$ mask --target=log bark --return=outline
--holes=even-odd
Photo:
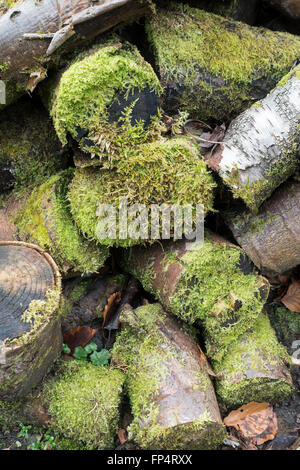
[[[286,364],[290,363],[289,357],[286,350],[278,342],[274,331],[271,327],[268,317],[262,313],[258,318],[252,329],[235,343],[222,361],[214,366],[217,374],[216,387],[217,393],[221,400],[227,407],[234,408],[242,405],[251,401],[277,403],[289,397],[293,390],[293,384],[291,376]]]
[[[46,69],[53,63],[55,50],[59,53],[71,50],[77,45],[85,42],[103,32],[108,30],[121,23],[128,22],[151,12],[151,3],[127,0],[107,0],[103,2],[92,2],[88,0],[69,0],[65,1],[45,0],[36,4],[35,0],[26,0],[18,3],[0,17],[0,67],[0,78],[5,81],[7,88],[7,97],[6,104],[10,103],[30,89],[32,90],[32,79],[36,78],[36,83],[46,77]],[[38,37],[33,37],[38,31]]]
[[[220,360],[233,342],[249,329],[255,321],[261,310],[268,296],[269,289],[268,282],[263,278],[255,273],[252,265],[242,250],[215,235],[207,233],[203,247],[197,249],[187,248],[185,240],[181,240],[174,243],[155,244],[147,248],[143,247],[134,247],[129,251],[119,251],[118,258],[121,267],[138,279],[146,291],[151,292],[162,304],[166,310],[190,323],[199,323],[205,331],[205,339],[208,356],[215,360]]]
[[[51,257],[38,247],[20,242],[0,242],[0,338],[2,342],[0,351],[1,355],[0,368],[0,399],[11,401],[21,398],[39,383],[61,351],[62,340],[59,311],[61,282],[60,275],[56,266]]]
[[[51,121],[47,113],[43,106],[34,102],[28,98],[23,98],[18,103],[10,106],[1,112],[0,117],[0,193],[15,187],[19,190],[29,188],[36,185],[48,176],[66,168],[69,155],[68,148],[63,149],[57,137]]]
[[[112,353],[114,361],[128,366],[127,381],[129,396],[131,402],[134,419],[129,429],[138,445],[147,449],[210,449],[218,447],[224,438],[225,434],[213,386],[208,373],[208,365],[204,355],[192,337],[184,332],[176,320],[166,315],[159,304],[153,304],[133,310],[129,305],[123,310],[120,320],[124,328],[117,339]]]
[[[57,263],[62,274],[66,277],[75,276],[79,273],[95,273],[102,268],[109,255],[109,249],[85,239],[75,225],[69,212],[66,196],[67,187],[72,175],[72,171],[66,170],[63,172],[55,175],[33,190],[31,195],[25,197],[21,200],[16,199],[14,193],[9,197],[4,207],[0,211],[0,220],[9,224],[7,228],[0,229],[0,237],[13,240],[21,240],[27,242],[36,243],[51,254]]]
[[[279,9],[287,16],[290,18],[295,19],[300,19],[300,4],[298,0],[269,0],[269,4],[270,3]]]
[[[228,214],[225,217],[236,239],[256,266],[258,267],[263,274],[272,277],[287,272],[300,263],[300,242],[299,238],[300,228],[300,183],[292,180],[287,182],[275,191],[271,198],[264,202],[257,215],[247,212],[240,214]]]
[[[272,32],[266,29],[253,27],[184,5],[173,4],[172,7],[159,10],[157,15],[147,21],[147,33],[165,91],[163,107],[168,114],[178,114],[178,109],[188,112],[191,119],[199,119],[205,122],[212,120],[229,121],[246,109],[254,102],[265,97],[276,84],[290,69],[299,56],[300,38],[286,33]],[[239,56],[242,49],[243,59]]]
[[[245,111],[231,123],[224,139],[224,143],[218,147],[214,153],[208,157],[208,165],[219,173],[224,182],[230,187],[235,197],[241,197],[251,210],[256,210],[272,193],[278,186],[292,175],[298,167],[300,152],[299,126],[300,122],[300,65],[299,65],[289,73],[266,98],[256,103],[249,109]]]

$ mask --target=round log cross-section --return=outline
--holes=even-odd
[[[62,343],[59,312],[61,284],[61,278],[55,263],[49,255],[35,245],[19,242],[7,241],[0,242],[0,399],[14,400],[23,396],[38,384],[60,352]]]

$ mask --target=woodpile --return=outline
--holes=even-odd
[[[32,425],[43,430],[41,439],[30,448],[87,449],[199,450],[236,448],[255,449],[274,439],[281,422],[275,414],[289,404],[296,411],[295,392],[299,383],[297,348],[300,337],[298,316],[300,311],[300,137],[300,71],[299,2],[290,0],[220,0],[216,1],[120,0],[40,0],[0,0],[0,441],[7,431],[23,436]],[[256,411],[240,428],[231,417]],[[252,440],[241,434],[249,421]]]

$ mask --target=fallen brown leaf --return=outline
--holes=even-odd
[[[121,292],[116,292],[111,295],[108,299],[107,303],[104,310],[103,317],[103,323],[102,327],[105,328],[105,327],[108,323],[117,309],[121,301]]]
[[[241,407],[238,409],[231,412],[224,420],[224,424],[229,427],[234,427],[245,440],[248,441],[248,447],[254,445],[260,445],[267,441],[274,439],[278,429],[277,417],[269,403],[263,403],[251,402],[246,405]]]
[[[71,356],[74,352],[75,348],[81,346],[81,347],[85,347],[98,331],[98,329],[93,329],[89,327],[85,326],[80,326],[71,330],[64,334],[63,339],[64,343],[71,349]]]
[[[122,445],[126,443],[128,439],[128,434],[126,430],[124,429],[120,429],[118,432],[118,437],[121,444]]]
[[[293,280],[288,289],[285,295],[282,297],[281,302],[290,310],[294,312],[300,313],[300,281],[298,280]]]

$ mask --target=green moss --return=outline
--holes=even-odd
[[[168,364],[171,359],[182,360],[172,345],[165,342],[157,324],[163,324],[166,316],[159,304],[151,304],[144,307],[140,307],[133,312],[127,312],[125,319],[121,314],[121,320],[125,327],[118,336],[112,352],[113,357],[119,363],[127,366],[126,386],[130,401],[134,418],[128,429],[132,434],[134,440],[144,449],[187,449],[191,448],[210,449],[218,447],[225,437],[225,432],[223,427],[215,422],[206,409],[202,410],[193,422],[167,428],[159,422],[159,400],[154,398],[160,391],[162,383],[166,381],[169,374]],[[209,379],[204,377],[204,372],[199,378],[198,387],[205,391],[210,383]],[[196,436],[196,445],[191,436]]]
[[[300,317],[299,313],[293,312],[284,307],[277,307],[267,306],[267,309],[272,327],[275,329],[276,333],[280,340],[286,342],[290,347],[294,338],[300,336]]]
[[[298,66],[294,68],[287,74],[283,77],[277,85],[283,87],[290,79],[296,77],[294,78],[300,79],[300,65],[298,65]]]
[[[34,185],[40,184],[52,175],[64,168],[66,163],[66,155],[61,152],[61,145],[56,135],[52,124],[45,111],[36,107],[29,101],[25,99],[15,105],[11,106],[1,113],[0,120],[0,139],[1,143],[0,154],[0,165],[9,165],[13,168],[13,172],[15,180],[15,189],[20,192],[30,191]]]
[[[96,216],[98,204],[112,204],[117,211],[118,217],[120,198],[127,198],[128,209],[135,204],[144,204],[150,217],[151,204],[156,204],[160,205],[164,203],[170,206],[174,204],[182,205],[191,204],[195,207],[198,204],[203,204],[206,213],[212,209],[213,201],[213,192],[215,184],[205,162],[199,158],[197,150],[189,141],[183,138],[167,140],[161,140],[124,151],[119,154],[116,168],[85,168],[76,170],[74,179],[70,186],[69,197],[72,215],[79,228],[89,237],[107,245],[129,246],[143,242],[142,237],[136,240],[128,238],[124,239],[119,238],[119,230],[117,230],[117,239],[108,238],[99,240],[97,233],[101,219]],[[119,220],[117,216],[117,229]]]
[[[19,0],[0,0],[0,16],[5,13],[6,13],[6,11],[14,6],[18,1]]]
[[[96,154],[101,157],[106,154],[111,154],[118,150],[120,146],[131,145],[144,142],[147,138],[149,133],[153,132],[152,125],[146,132],[141,122],[132,123],[130,117],[124,117],[122,123],[109,123],[109,107],[124,94],[126,100],[137,91],[147,89],[159,96],[162,90],[157,77],[149,64],[145,62],[134,46],[118,43],[108,43],[108,45],[95,47],[87,54],[81,55],[63,74],[56,92],[52,96],[51,113],[58,136],[64,145],[67,141],[67,134],[70,133],[73,138],[78,139],[78,129],[86,130],[87,135],[83,138],[79,138],[81,147],[85,149],[86,138],[95,145],[87,147],[87,152]],[[129,112],[134,110],[135,102],[126,110]]]
[[[262,28],[256,28],[180,4],[170,4],[168,8],[159,10],[158,14],[147,21],[147,32],[164,85],[170,88],[171,97],[175,98],[177,108],[189,112],[192,118],[207,120],[213,118],[218,120],[229,119],[237,115],[251,104],[259,86],[263,83],[266,91],[270,91],[281,77],[287,73],[299,54],[300,39],[286,33],[275,32]],[[178,85],[176,91],[172,85],[175,81]]]
[[[70,439],[89,449],[114,449],[114,439],[118,431],[119,419],[119,410],[121,402],[122,390],[125,375],[118,370],[105,367],[95,366],[89,363],[74,360],[66,363],[61,377],[52,383],[48,383],[46,387],[46,399],[49,405],[49,413],[51,417],[51,427],[65,438]]]
[[[288,397],[291,393],[293,389],[291,378],[280,376],[280,378],[275,379],[274,375],[270,369],[281,367],[282,362],[289,362],[289,357],[285,348],[278,343],[274,330],[271,327],[268,319],[266,315],[261,314],[257,319],[251,330],[239,341],[234,343],[228,354],[222,361],[214,363],[215,372],[221,374],[222,379],[217,379],[216,390],[222,401],[226,405],[230,407],[238,406],[251,401],[268,401],[272,403],[276,403]]]
[[[21,236],[28,240],[36,243],[51,254],[62,270],[70,267],[81,272],[95,272],[101,268],[109,255],[108,249],[84,239],[76,227],[71,217],[66,197],[68,185],[73,175],[72,169],[55,175],[33,191],[22,210],[16,216],[15,222]]]

